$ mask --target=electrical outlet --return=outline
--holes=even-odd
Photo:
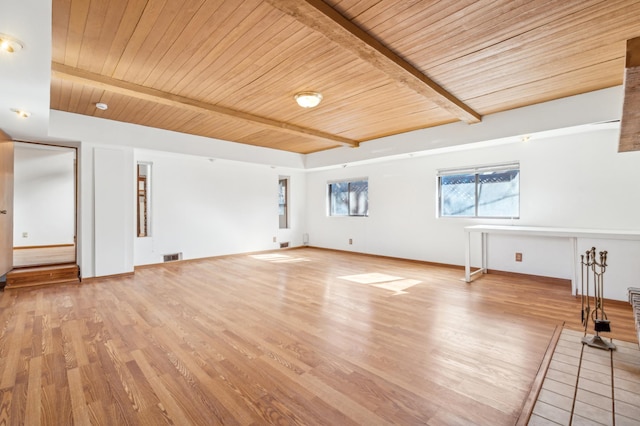
[[[349,241],[349,245],[352,245],[353,243],[353,241],[350,237]]]
[[[518,262],[522,262],[522,253],[516,252],[515,255],[515,261]]]
[[[277,242],[277,237],[275,236],[274,235],[273,240],[274,243]]]
[[[23,232],[22,234],[22,238],[28,238],[28,232]]]

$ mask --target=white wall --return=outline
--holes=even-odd
[[[110,270],[112,274],[132,272],[135,265],[162,261],[161,254],[183,251],[185,258],[214,256],[220,254],[230,254],[246,250],[252,251],[278,247],[280,241],[289,241],[291,246],[301,245],[305,218],[305,187],[302,155],[276,150],[234,143],[52,110],[48,137],[58,143],[79,145],[79,175],[78,260],[83,278],[100,276],[100,265],[96,266],[96,214],[95,206],[100,204],[102,194],[95,192],[96,178],[94,150],[108,148],[122,151],[126,162],[130,164],[131,173],[120,186],[124,197],[111,207],[116,211],[129,212],[120,230],[130,236],[125,245],[120,242],[106,250],[123,256],[120,270]],[[146,158],[165,158],[168,169],[161,164],[160,179],[169,182],[169,192],[163,191],[157,197],[168,206],[175,205],[171,200],[176,193],[182,199],[171,179],[176,175],[191,187],[207,195],[194,216],[184,209],[192,202],[185,202],[179,211],[161,209],[157,216],[161,232],[150,238],[137,239],[135,235],[135,171],[134,152],[136,148],[151,155],[137,159],[144,162]],[[206,210],[213,206],[210,193],[215,188],[214,193],[223,196],[228,192],[227,185],[239,191],[246,191],[246,200],[242,202],[232,199],[232,207],[238,207],[240,212],[224,210],[219,214],[225,221],[220,223],[237,225],[237,218],[246,218],[249,222],[236,229],[229,240],[223,240],[229,230],[218,225],[214,241],[204,243],[194,240],[193,230],[210,219],[197,213],[210,214]],[[279,175],[290,175],[292,179],[292,229],[279,231],[277,219],[277,184]],[[216,159],[218,167],[207,171],[197,168],[191,169],[194,163],[208,162],[209,157]],[[181,219],[188,216],[189,222],[182,228],[170,222],[177,213]],[[259,210],[250,211],[246,208],[273,208],[274,222],[264,218],[272,216]],[[258,236],[249,236],[249,232],[258,229],[257,223],[269,225],[267,229],[260,228]],[[227,170],[228,174],[222,174],[211,170]],[[181,244],[175,244],[181,238],[189,238]],[[236,182],[229,182],[228,177],[237,177]],[[278,242],[272,243],[274,235]],[[272,196],[265,194],[271,190]],[[175,229],[182,233],[179,237]]]
[[[308,207],[307,222],[311,245],[315,246],[459,265],[464,265],[464,226],[480,223],[639,230],[640,192],[638,186],[640,179],[640,152],[617,154],[618,130],[594,127],[594,131],[577,134],[446,153],[408,158],[386,162],[310,172],[307,178]],[[436,218],[437,194],[436,173],[437,169],[506,162],[520,160],[521,170],[521,218],[516,220]],[[489,236],[489,268],[493,269],[570,279],[572,270],[569,260],[570,247],[568,242],[560,239]],[[599,250],[608,250],[610,267],[605,278],[606,284],[605,297],[626,300],[626,287],[637,284],[636,277],[640,276],[640,262],[628,260],[640,254],[640,243],[609,241],[578,240],[579,252],[585,251],[593,245]],[[369,177],[370,214],[367,218],[339,218],[326,216],[326,185],[328,180]],[[516,263],[513,256],[516,251],[523,253],[523,262]],[[471,260],[474,265],[480,264],[477,250]],[[353,238],[353,245],[348,244],[348,238]]]
[[[302,172],[232,161],[146,150],[135,150],[136,162],[151,162],[151,198],[150,203],[151,233],[149,237],[135,238],[135,265],[163,262],[162,255],[181,252],[184,259],[190,259],[222,255],[266,250],[278,248],[280,242],[287,241],[292,247],[301,245],[304,226],[305,189],[305,176]],[[290,176],[291,192],[291,228],[286,230],[280,230],[278,224],[278,178],[282,175]]]
[[[306,173],[300,171],[275,168],[276,175],[275,182],[282,177],[287,177],[289,180],[288,186],[289,194],[288,206],[289,204],[289,224],[287,229],[279,229],[279,223],[277,223],[278,228],[276,234],[277,244],[279,248],[280,242],[289,242],[289,247],[295,247],[303,245],[303,235],[307,232],[306,219]],[[275,196],[276,200],[278,195],[278,186],[276,182]]]
[[[79,206],[78,261],[83,279],[103,275],[112,275],[133,272],[133,215],[129,213],[133,211],[134,176],[133,169],[133,149],[128,147],[96,144],[88,141],[82,143],[79,150],[79,188],[80,198]],[[121,170],[129,170],[128,175],[118,176],[114,179],[110,179],[109,164],[113,164]],[[96,255],[101,252],[109,254],[102,264],[96,260]],[[118,216],[113,223],[107,219],[109,213]],[[108,232],[116,234],[119,238],[109,239]],[[106,186],[108,191],[95,191]],[[105,228],[97,229],[100,223],[105,224]],[[97,206],[101,211],[96,211]]]
[[[636,185],[640,172],[636,166],[640,153],[617,154],[618,130],[588,124],[619,118],[621,101],[620,88],[614,88],[484,117],[482,125],[457,124],[416,131],[364,143],[360,148],[331,150],[304,156],[55,111],[51,112],[50,137],[80,141],[80,174],[81,204],[79,252],[83,277],[95,276],[95,222],[94,199],[102,196],[95,191],[94,149],[104,147],[122,150],[131,167],[131,175],[121,185],[125,197],[117,208],[129,213],[123,227],[131,238],[125,247],[111,247],[127,258],[122,273],[132,270],[134,265],[160,262],[164,253],[182,252],[186,259],[277,248],[280,241],[289,241],[292,246],[302,245],[302,236],[308,232],[311,245],[459,265],[464,263],[464,225],[482,223],[595,228],[640,229],[635,218],[640,202]],[[520,160],[522,173],[521,218],[515,221],[448,219],[436,219],[436,169]],[[490,237],[489,268],[570,279],[572,267],[566,261],[569,242],[559,239]],[[369,176],[370,194],[370,218],[326,218],[326,180]],[[580,252],[594,246],[611,253],[607,280],[613,283],[604,294],[610,298],[625,299],[626,286],[637,285],[639,244],[627,242],[579,240]],[[134,161],[153,161],[151,238],[135,238]],[[278,176],[291,176],[292,227],[288,230],[278,230],[277,201]],[[547,138],[534,138],[527,143],[516,142],[521,134],[539,131]],[[515,250],[524,253],[523,263],[513,261]],[[477,250],[472,263],[479,265]]]
[[[109,147],[93,147],[93,174],[94,266],[96,276],[114,275],[133,270],[133,244],[132,239],[133,231],[131,215],[134,188],[132,150]]]
[[[517,141],[524,135],[560,133],[571,131],[578,127],[595,123],[604,123],[620,119],[624,95],[623,86],[618,86],[484,116],[480,123],[469,125],[463,122],[458,122],[381,138],[364,143],[357,149],[345,147],[310,154],[305,157],[305,166],[310,169],[348,163],[348,164],[381,158],[398,157],[412,153],[460,148],[465,150],[471,143],[485,143],[492,144]]]
[[[127,146],[133,148],[193,155],[287,168],[304,168],[303,155],[279,150],[230,142],[218,139],[202,137],[138,125],[60,111],[52,110],[50,114],[49,137],[67,141],[72,140],[104,145]]]
[[[14,247],[70,244],[74,244],[75,228],[75,149],[61,148],[33,144],[15,143],[14,184]]]

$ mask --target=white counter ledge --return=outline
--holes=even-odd
[[[472,276],[482,273],[486,273],[488,269],[487,252],[487,234],[498,234],[521,235],[539,237],[552,237],[567,238],[570,240],[572,248],[572,259],[571,257],[573,275],[572,280],[572,291],[575,291],[578,280],[578,264],[577,239],[582,238],[624,240],[636,240],[640,241],[640,230],[623,230],[601,229],[576,228],[497,225],[473,225],[464,228],[465,234],[465,281],[470,282]],[[482,261],[481,268],[472,273],[470,264],[471,252],[471,233],[481,233],[481,255]]]

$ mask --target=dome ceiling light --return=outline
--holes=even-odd
[[[299,106],[306,108],[312,108],[317,106],[321,101],[323,97],[320,93],[311,91],[307,91],[303,92],[296,93],[294,97]]]
[[[23,47],[23,43],[17,39],[8,35],[0,33],[0,51],[11,53],[19,52]]]
[[[21,118],[26,118],[30,117],[31,113],[22,109],[12,108],[11,111],[15,113]]]

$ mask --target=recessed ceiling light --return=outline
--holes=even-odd
[[[31,113],[24,110],[12,108],[11,111],[17,114],[18,116],[22,118],[26,118],[30,117]]]
[[[95,104],[96,108],[100,110],[104,111],[108,109],[108,105],[105,103],[99,102]]]
[[[312,108],[317,106],[321,101],[323,97],[320,93],[311,91],[304,92],[300,92],[294,95],[294,97],[299,106],[306,108]]]
[[[8,35],[0,33],[0,51],[2,51],[10,53],[14,53],[20,51],[23,47],[23,43],[17,39]]]

